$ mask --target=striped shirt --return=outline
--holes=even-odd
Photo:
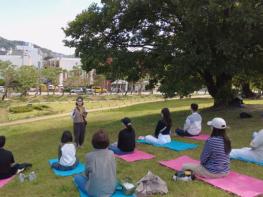
[[[224,173],[228,173],[230,170],[230,161],[229,154],[226,154],[225,152],[224,145],[224,141],[223,137],[218,137],[220,136],[216,137],[211,137],[206,141],[205,146],[202,153],[200,157],[201,163],[202,166],[210,172],[216,174]]]

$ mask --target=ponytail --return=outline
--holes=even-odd
[[[232,148],[231,146],[231,142],[226,133],[225,129],[221,129],[213,128],[213,130],[211,136],[212,137],[220,136],[223,137],[224,143],[224,145],[225,153],[228,154],[230,153]]]

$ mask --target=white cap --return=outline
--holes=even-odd
[[[207,122],[207,125],[211,126],[218,129],[226,129],[227,127],[225,120],[221,118],[217,117],[213,119],[212,120]]]

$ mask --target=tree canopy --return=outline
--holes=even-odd
[[[136,81],[148,74],[152,85],[161,83],[160,90],[169,96],[173,96],[176,92],[183,95],[198,89],[203,85],[207,87],[210,94],[214,99],[215,106],[228,104],[234,98],[233,85],[233,78],[237,75],[244,73],[251,73],[250,71],[262,72],[263,56],[263,4],[261,0],[233,0],[229,1],[209,0],[196,1],[192,0],[122,0],[118,1],[102,0],[102,5],[93,4],[86,10],[76,16],[75,20],[71,21],[64,30],[67,37],[65,41],[66,46],[76,47],[76,55],[80,56],[84,69],[88,71],[94,68],[100,73],[106,74],[107,77],[115,79],[121,77]]]

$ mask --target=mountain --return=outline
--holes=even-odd
[[[8,40],[2,37],[0,37],[0,50],[4,48],[6,51],[11,50],[9,49],[15,50],[17,45],[24,45],[28,44],[28,42],[15,40]],[[43,58],[50,57],[74,57],[74,55],[66,55],[59,53],[53,51],[39,46],[35,44],[32,45],[36,48],[39,48],[43,55]]]

